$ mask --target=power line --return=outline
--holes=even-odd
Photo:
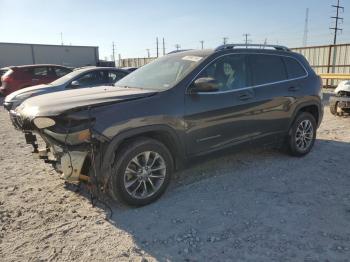
[[[339,5],[340,4],[340,0],[337,0],[337,5],[332,5],[333,8],[336,8],[336,16],[331,17],[331,19],[335,19],[335,26],[330,28],[332,30],[334,30],[334,35],[333,44],[336,45],[337,39],[337,35],[338,31],[341,31],[342,33],[342,29],[338,27],[339,25],[339,20],[342,21],[343,21],[343,18],[339,16],[339,10],[340,10],[344,11],[344,7]]]
[[[303,43],[302,43],[304,47],[307,46],[308,35],[308,31],[309,15],[309,8],[307,8],[306,11],[305,19],[304,32],[303,39]]]
[[[201,45],[201,48],[203,51],[204,47],[204,40],[202,40],[200,41]]]

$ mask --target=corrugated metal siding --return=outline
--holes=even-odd
[[[0,43],[0,67],[15,65],[38,64],[56,64],[74,67],[77,67],[89,65],[97,65],[98,61],[98,47],[86,46],[72,46],[50,45],[28,44],[6,43]]]
[[[350,73],[350,44],[341,44],[339,45],[315,46],[311,47],[297,48],[292,48],[293,51],[301,54],[305,56],[317,74],[324,73]],[[324,80],[324,85],[337,85],[340,80]]]
[[[140,67],[149,63],[157,59],[156,57],[152,57],[150,58],[128,58],[119,60],[119,66],[122,67]]]

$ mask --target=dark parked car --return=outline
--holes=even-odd
[[[145,205],[157,199],[164,192],[170,181],[171,175],[180,165],[183,160],[233,146],[244,145],[285,145],[293,156],[302,156],[310,152],[314,143],[317,129],[323,117],[323,109],[321,101],[321,80],[312,69],[304,57],[284,47],[276,46],[249,46],[242,48],[238,45],[225,45],[213,50],[204,50],[180,52],[165,56],[141,68],[116,83],[117,87],[106,87],[58,92],[28,99],[17,108],[16,117],[21,128],[27,131],[26,136],[27,142],[35,144],[36,137],[31,132],[39,134],[47,142],[47,148],[38,151],[42,157],[47,158],[48,151],[55,156],[54,161],[66,180],[74,182],[81,180],[89,181],[98,188],[102,188],[114,197],[132,205]]]
[[[4,96],[8,95],[15,91],[19,90],[23,88],[32,86],[36,85],[49,83],[71,72],[73,70],[64,66],[46,64],[44,65],[36,65],[14,66],[8,67],[5,73],[1,76],[1,80],[0,93]]]
[[[120,69],[108,67],[86,67],[77,69],[70,73],[48,84],[39,85],[22,89],[12,93],[6,97],[4,103],[4,107],[9,111],[13,109],[23,102],[24,100],[35,96],[54,92],[80,88],[93,87],[104,85],[113,85],[122,78],[126,76],[129,72]]]

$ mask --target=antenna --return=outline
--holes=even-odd
[[[305,21],[304,30],[303,39],[303,43],[302,43],[304,47],[307,46],[308,37],[308,33],[309,29],[308,31],[309,15],[309,8],[306,9]]]
[[[337,0],[337,5],[332,5],[332,7],[336,8],[336,16],[330,18],[335,19],[335,26],[330,28],[332,30],[334,30],[334,35],[333,44],[336,45],[337,39],[337,35],[338,31],[341,31],[342,33],[342,29],[338,27],[339,23],[339,19],[341,21],[343,21],[343,18],[341,17],[339,17],[339,10],[340,10],[344,11],[344,7],[339,5],[340,4],[340,0]]]

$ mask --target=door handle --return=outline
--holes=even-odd
[[[289,86],[288,91],[293,92],[300,90],[299,89],[299,87],[292,86],[294,87],[290,87]]]
[[[239,99],[243,101],[251,99],[253,96],[251,94],[245,93],[244,94],[240,94],[239,97]]]

